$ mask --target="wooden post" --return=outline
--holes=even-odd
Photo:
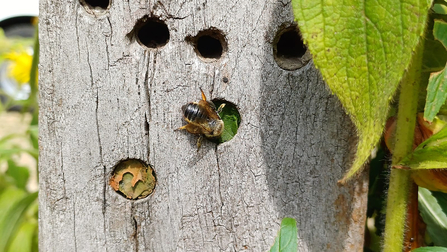
[[[266,1],[176,1],[114,1],[108,2],[81,0],[68,1],[40,0],[40,149],[39,239],[40,251],[267,251],[273,243],[283,217],[292,217],[297,220],[300,251],[362,251],[366,208],[367,184],[365,175],[341,188],[336,184],[349,166],[351,149],[355,142],[355,130],[336,97],[332,96],[312,63],[305,61],[306,55],[293,56],[290,60],[303,60],[304,66],[295,70],[286,70],[278,66],[274,56],[275,36],[290,28],[293,20],[290,2]],[[184,124],[180,107],[188,102],[200,99],[200,86],[209,99],[218,98],[237,104],[241,117],[239,131],[232,140],[218,145],[205,140],[200,150],[196,148],[197,137],[184,131],[173,131]],[[115,192],[108,183],[114,168],[121,160],[138,159],[153,167],[157,181],[155,191],[145,199],[129,200]],[[207,55],[198,48],[200,34],[223,40],[222,55]],[[167,39],[161,24],[166,26],[169,33]],[[141,28],[148,22],[153,22],[151,27]]]

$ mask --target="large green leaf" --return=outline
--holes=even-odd
[[[361,169],[378,142],[383,131],[384,126],[390,101],[408,64],[421,35],[426,22],[430,1],[406,0],[360,1],[351,0],[343,1],[325,0],[321,1],[305,0],[292,0],[294,13],[303,37],[313,57],[315,65],[321,72],[332,92],[336,94],[357,128],[357,132],[359,139],[356,156],[352,166],[341,182],[345,181]]]
[[[270,252],[296,252],[297,250],[297,228],[295,219],[291,218],[284,218],[281,223],[281,226],[277,236],[275,239],[275,243],[274,244],[270,250]]]
[[[28,252],[35,251],[37,250],[33,250],[33,240],[36,234],[38,227],[37,221],[32,221],[34,222],[23,222],[20,227],[19,227],[16,235],[12,240],[10,245],[8,249],[9,252]]]
[[[37,198],[37,192],[35,193],[29,194],[22,190],[10,187],[4,190],[3,190],[0,196],[0,251],[5,251],[15,234],[24,214],[27,209]]]
[[[398,168],[425,169],[438,169],[447,168],[447,160],[446,156],[447,152],[447,126],[437,133],[433,135],[422,143],[411,153],[407,156],[403,158],[401,162],[394,167]]]
[[[447,246],[447,194],[439,192],[433,192],[421,187],[419,187],[418,199],[419,203],[419,209],[422,217],[424,221],[427,225],[427,231],[431,239],[436,246]]]
[[[442,71],[436,72],[431,74],[428,85],[427,90],[427,95],[425,107],[424,112],[424,117],[427,121],[431,122],[438,113],[441,107],[445,103],[447,96],[447,71],[445,67]],[[447,23],[441,20],[435,20],[433,31],[434,38],[438,40],[447,48]]]

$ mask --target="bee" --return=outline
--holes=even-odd
[[[226,103],[221,104],[217,110],[215,105],[211,101],[207,101],[206,97],[202,89],[200,89],[201,91],[202,100],[195,102],[191,102],[183,106],[182,107],[183,117],[187,124],[177,129],[177,130],[181,130],[185,129],[192,134],[196,134],[200,135],[197,144],[198,150],[200,149],[203,136],[210,139],[215,139],[221,136],[224,129],[224,123],[219,115]]]

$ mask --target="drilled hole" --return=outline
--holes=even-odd
[[[280,28],[276,35],[273,45],[273,51],[275,60],[280,67],[287,70],[294,70],[300,68],[308,63],[311,58],[310,54],[304,44],[298,29],[296,25],[292,25],[286,28]]]
[[[162,21],[156,18],[148,18],[140,24],[138,24],[137,32],[136,33],[137,39],[140,44],[145,46],[149,48],[158,48],[164,46],[169,40],[170,36],[168,28],[166,24]]]
[[[96,12],[103,12],[109,8],[110,6],[110,0],[80,0],[80,2],[89,13]]]
[[[188,103],[182,106],[183,119],[188,123],[177,129],[178,130],[186,130],[184,131],[196,135],[201,135],[197,142],[198,150],[200,148],[203,137],[215,143],[221,143],[229,141],[236,135],[241,122],[241,117],[237,107],[234,103],[221,99],[213,99],[210,101],[202,91],[202,100]]]
[[[220,59],[227,50],[227,45],[225,37],[221,31],[215,28],[200,31],[194,38],[188,37],[185,39],[194,46],[195,51],[202,60],[207,61],[214,61]]]
[[[213,58],[218,59],[221,57],[223,49],[221,44],[219,40],[216,38],[209,36],[203,36],[198,39],[197,44],[197,49],[201,56],[205,58]]]
[[[213,99],[212,101],[215,105],[217,109],[221,104],[225,103],[225,105],[222,110],[219,114],[224,123],[224,130],[222,134],[218,140],[217,138],[214,142],[221,143],[229,141],[236,135],[241,122],[241,117],[238,110],[237,106],[233,103],[222,99]]]
[[[140,160],[136,159],[128,159],[119,162],[115,167],[112,176],[109,181],[109,185],[118,193],[123,196],[129,199],[140,199],[144,198],[153,193],[156,183],[156,179],[154,170],[148,165],[144,162]]]
[[[300,36],[296,30],[291,30],[285,32],[281,35],[277,45],[277,54],[279,57],[294,58],[303,56],[306,51],[306,48]]]

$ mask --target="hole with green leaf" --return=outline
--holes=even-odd
[[[210,140],[217,143],[221,143],[226,142],[232,139],[236,134],[238,129],[241,122],[241,117],[237,108],[235,104],[225,100],[219,99],[215,99],[211,101],[215,104],[217,109],[221,104],[225,103],[225,106],[219,114],[224,123],[224,130],[222,134],[219,138],[215,140],[211,139]]]

